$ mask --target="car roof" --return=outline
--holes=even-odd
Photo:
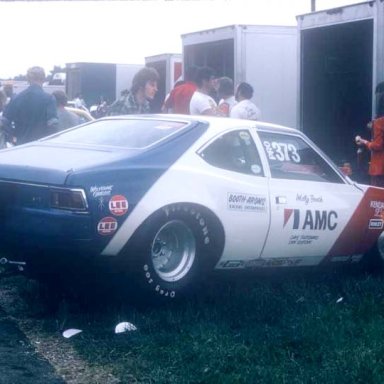
[[[299,130],[281,125],[260,121],[247,120],[223,117],[192,115],[174,114],[147,114],[143,115],[124,115],[107,117],[102,119],[143,119],[141,118],[166,121],[175,121],[188,123],[199,122],[209,125],[209,130],[217,133],[224,132],[236,126],[240,128],[255,128],[260,131],[266,131],[280,133],[289,133],[302,134]]]

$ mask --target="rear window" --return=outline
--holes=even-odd
[[[168,137],[187,126],[189,123],[181,122],[177,122],[137,119],[118,120],[98,120],[86,125],[84,125],[62,132],[47,140],[56,142],[67,143],[97,145],[120,147],[134,149],[144,148],[152,145]]]

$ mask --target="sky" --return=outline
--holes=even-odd
[[[310,12],[311,0],[131,0],[109,1],[0,1],[0,11],[2,36],[1,41],[0,79],[7,79],[26,72],[29,67],[37,65],[42,66],[48,74],[55,65],[63,66],[67,63],[82,62],[92,62],[138,64],[144,64],[145,57],[167,53],[182,53],[182,34],[234,24],[267,25],[296,25],[296,16]],[[363,0],[316,0],[316,9],[321,10],[365,1]]]

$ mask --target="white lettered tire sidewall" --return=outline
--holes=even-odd
[[[134,273],[137,281],[142,288],[153,297],[153,296],[173,299],[182,294],[192,291],[199,286],[199,282],[214,268],[221,254],[222,248],[222,240],[218,234],[217,223],[210,214],[199,207],[189,204],[174,204],[163,208],[147,220],[140,229],[135,244],[135,269]],[[190,257],[186,263],[185,272],[173,280],[162,277],[160,273],[155,268],[151,252],[154,240],[161,229],[175,222],[186,228],[186,232],[192,236],[195,247],[194,257]]]

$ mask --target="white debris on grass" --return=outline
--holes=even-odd
[[[67,330],[66,330],[62,333],[63,337],[68,338],[69,338],[82,332],[82,330],[76,329],[69,329]]]
[[[137,327],[133,324],[129,322],[121,322],[115,326],[115,332],[116,334],[121,333],[133,331],[136,331],[137,329]]]

